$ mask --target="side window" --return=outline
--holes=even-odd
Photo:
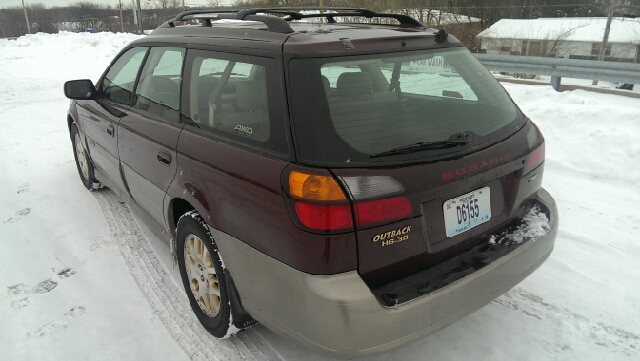
[[[243,61],[237,61],[216,57],[214,52],[197,51],[191,61],[189,91],[189,111],[191,124],[209,133],[224,137],[239,142],[266,147],[275,142],[273,133],[277,128],[279,138],[275,141],[283,141],[280,131],[284,131],[282,124],[272,124],[269,108],[270,93],[268,89],[266,70],[264,59],[251,62],[250,58]]]
[[[180,120],[179,108],[180,102],[180,89],[182,65],[185,53],[185,49],[181,48],[165,47],[153,47],[150,52],[141,74],[135,92],[133,107],[137,108],[169,121],[178,123]]]
[[[117,103],[128,105],[130,103],[131,95],[136,77],[145,55],[148,48],[132,48],[119,57],[111,67],[102,81],[99,91],[102,97]]]

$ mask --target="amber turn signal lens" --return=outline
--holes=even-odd
[[[299,199],[329,201],[347,200],[339,185],[332,176],[324,175],[317,175],[309,174],[297,171],[292,171],[289,176],[289,184],[291,196]]]

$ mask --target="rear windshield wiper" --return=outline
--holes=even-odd
[[[469,140],[442,140],[444,141],[426,142],[420,142],[405,146],[400,147],[387,151],[370,155],[370,158],[380,157],[384,156],[401,154],[405,154],[427,150],[449,148],[462,145],[469,143]]]

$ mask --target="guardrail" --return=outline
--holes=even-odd
[[[560,91],[560,85],[562,77],[584,79],[609,81],[633,84],[640,84],[640,64],[583,60],[556,58],[521,56],[486,54],[474,54],[478,60],[490,70],[495,71],[551,76],[550,84],[556,91]]]

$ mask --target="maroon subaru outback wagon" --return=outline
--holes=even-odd
[[[539,130],[518,108],[494,78],[454,36],[428,28],[411,17],[350,8],[275,8],[242,10],[194,11],[183,13],[121,51],[95,86],[89,79],[66,82],[65,93],[72,101],[67,119],[81,181],[91,190],[104,184],[130,203],[135,203],[167,230],[191,307],[206,330],[222,338],[258,322],[317,351],[335,356],[354,357],[391,349],[434,332],[479,309],[523,280],[546,260],[553,248],[559,222],[555,202],[541,186],[544,162],[544,139]]]

